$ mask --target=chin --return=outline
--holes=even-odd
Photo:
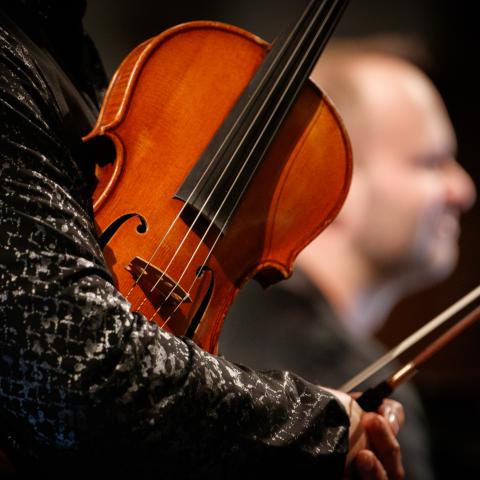
[[[426,272],[428,272],[428,276],[434,281],[441,281],[450,275],[454,270],[458,261],[458,247],[441,248],[433,252],[426,266]]]

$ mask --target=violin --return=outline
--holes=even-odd
[[[215,353],[224,317],[237,292],[248,280],[255,278],[265,286],[290,276],[296,255],[335,218],[348,192],[352,170],[351,150],[347,134],[330,100],[307,78],[348,2],[344,0],[312,0],[291,29],[272,45],[239,28],[216,22],[191,22],[170,29],[140,45],[127,56],[112,79],[96,125],[85,140],[108,138],[116,148],[116,160],[97,168],[98,184],[93,196],[95,219],[104,251],[118,288],[131,303],[132,311],[138,311],[173,333],[190,337],[205,350]]]

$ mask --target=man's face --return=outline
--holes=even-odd
[[[357,205],[350,205],[355,211],[356,218],[353,239],[356,247],[379,272],[388,275],[415,274],[421,278],[438,279],[449,273],[456,263],[458,252],[459,220],[460,213],[468,208],[474,200],[475,192],[471,179],[454,159],[456,146],[454,132],[442,103],[430,86],[419,79],[398,78],[398,86],[382,93],[369,104],[370,121],[358,122],[352,133],[353,152],[359,157],[352,187],[352,201]]]

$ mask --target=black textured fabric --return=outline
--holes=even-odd
[[[342,407],[325,391],[287,372],[256,372],[208,354],[189,341],[172,336],[137,314],[129,312],[129,305],[114,287],[95,235],[90,197],[94,168],[81,141],[96,115],[96,100],[101,97],[103,85],[93,73],[101,71],[80,28],[69,32],[69,44],[85,53],[63,64],[64,45],[59,44],[59,33],[66,29],[57,22],[58,16],[49,7],[62,9],[59,2],[45,2],[50,6],[44,11],[41,1],[26,0],[7,8],[8,17],[0,12],[0,284],[0,429],[7,433],[6,446],[17,459],[17,466],[24,473],[45,471],[48,477],[118,474],[143,478],[155,474],[165,478],[215,478],[260,477],[266,469],[270,476],[292,472],[314,473],[316,478],[341,478],[346,449],[348,419]],[[79,26],[80,8],[76,15],[67,19],[68,24]],[[21,8],[24,15],[33,4],[35,10],[28,19],[18,14]]]

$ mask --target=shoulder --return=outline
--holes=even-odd
[[[52,103],[52,98],[48,89],[41,71],[35,57],[34,46],[17,26],[4,14],[0,10],[0,97],[2,101],[2,110],[9,106],[22,106],[23,111],[28,108],[40,112],[41,107]]]
[[[9,159],[8,163],[33,169],[39,163],[36,157],[41,154],[51,156],[52,153],[63,149],[61,137],[61,118],[54,98],[45,80],[45,76],[38,62],[38,56],[35,50],[35,44],[17,27],[15,23],[0,10],[0,121],[3,127],[0,136],[0,140],[4,146],[0,155],[5,159]]]

